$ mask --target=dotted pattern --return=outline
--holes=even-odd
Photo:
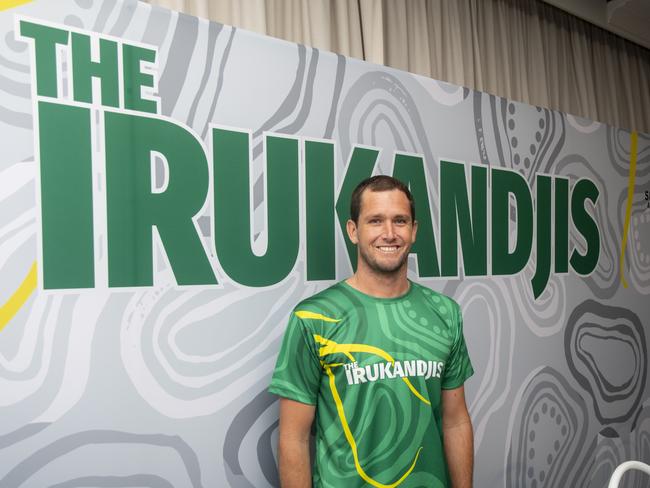
[[[558,407],[550,399],[537,404],[534,412],[530,418],[528,437],[528,446],[527,454],[529,466],[526,472],[530,487],[543,486],[554,461],[560,453],[561,446],[566,443],[569,427]],[[553,441],[549,443],[549,436],[554,437]]]
[[[568,481],[579,467],[586,444],[586,435],[585,420],[587,416],[587,407],[582,397],[567,383],[561,378],[560,373],[550,367],[544,367],[528,384],[519,403],[513,406],[513,418],[510,427],[519,434],[513,434],[508,452],[508,463],[512,468],[507,479],[506,488],[534,488],[564,486],[569,486]]]
[[[448,314],[450,313],[449,308],[441,298],[440,296],[432,294],[431,290],[425,289],[423,291],[425,295],[430,296],[432,301],[434,304],[439,315],[443,318],[447,318]],[[415,310],[408,310],[412,305],[409,300],[404,300],[401,305],[407,310],[407,314],[409,317],[423,326],[429,326],[430,324],[429,319],[423,316],[419,316]],[[439,334],[446,338],[450,337],[448,330],[446,328],[442,329],[438,326],[434,324],[433,330],[435,334]]]
[[[634,245],[638,260],[641,264],[650,265],[650,253],[644,252],[644,250],[650,249],[650,242],[643,242],[642,236],[639,231],[639,227],[650,224],[650,211],[640,215],[636,215],[633,217],[632,226],[634,228],[633,237]]]
[[[539,130],[534,133],[534,142],[526,147],[520,147],[520,139],[515,135],[509,136],[510,145],[513,150],[513,165],[522,174],[526,174],[530,168],[539,149],[539,146],[542,140],[542,132],[546,127],[546,122],[544,113],[540,107],[535,107],[539,115],[537,122]],[[517,127],[517,122],[515,118],[517,107],[513,102],[508,103],[507,126],[510,133],[516,132]]]

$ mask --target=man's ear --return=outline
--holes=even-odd
[[[413,220],[412,233],[412,241],[413,243],[416,242],[416,238],[418,226],[418,222],[416,219],[414,222]]]
[[[358,242],[357,231],[357,227],[356,223],[352,220],[348,219],[346,224],[346,228],[348,236],[351,242],[356,245]]]

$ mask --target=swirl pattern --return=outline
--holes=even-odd
[[[647,377],[647,347],[644,328],[638,316],[623,308],[606,306],[592,300],[588,300],[577,306],[569,318],[565,332],[565,341],[566,355],[569,367],[576,380],[591,396],[596,417],[603,423],[627,421],[635,413],[642,399]],[[611,361],[612,356],[619,359],[616,363]]]

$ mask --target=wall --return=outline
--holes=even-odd
[[[398,173],[415,188],[421,225],[417,251],[409,260],[409,277],[454,297],[462,306],[468,347],[477,373],[465,384],[475,431],[477,486],[603,486],[616,465],[631,458],[650,462],[650,417],[647,369],[648,296],[650,292],[650,137],[405,73],[132,2],[29,2],[0,12],[0,174],[0,486],[233,486],[276,486],[277,399],[266,392],[288,314],[297,301],[349,275],[352,268],[342,231],[350,188],[367,173]]]

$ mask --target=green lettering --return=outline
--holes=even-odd
[[[57,97],[57,84],[56,45],[67,45],[69,33],[67,31],[30,22],[21,19],[20,24],[20,32],[23,37],[31,38],[34,40],[35,62],[37,94],[40,96]]]
[[[153,266],[152,231],[155,225],[178,285],[217,284],[217,282],[198,234],[194,219],[206,201],[209,183],[209,175],[206,157],[201,144],[190,132],[173,122],[142,115],[132,115],[106,111],[105,117],[109,286],[116,287],[153,285]],[[167,163],[167,188],[159,193],[152,192],[151,171],[152,151],[164,156]]]
[[[263,256],[254,255],[251,244],[250,154],[248,133],[222,129],[212,129],[214,170],[214,210],[215,244],[221,265],[226,273],[236,282],[249,286],[268,286],[282,281],[293,268],[299,251],[298,170],[298,138],[266,136],[266,178],[267,250]]]
[[[92,161],[90,121],[90,109],[40,101],[38,107],[40,162],[42,240],[43,260],[43,288],[49,289],[90,288],[94,286],[93,207],[92,186]]]
[[[106,106],[119,107],[119,92],[117,46],[116,42],[103,39],[99,39],[100,61],[96,62],[91,60],[91,40],[89,36],[72,32],[71,39],[73,78],[73,88],[74,100],[91,104],[93,100],[92,85],[92,78],[98,78],[101,83],[101,103]]]
[[[306,198],[306,238],[307,280],[330,280],[336,278],[335,259],[335,246],[334,183],[334,146],[333,142],[305,141],[305,176]]]
[[[442,276],[456,276],[458,272],[457,256],[458,252],[458,235],[460,239],[463,257],[464,273],[468,276],[478,276],[487,274],[487,167],[473,165],[471,169],[472,201],[470,210],[465,170],[465,164],[446,161],[440,161],[440,203],[441,233],[442,239],[441,248]]]
[[[531,194],[526,180],[517,172],[493,167],[491,171],[492,192],[492,275],[509,275],[516,274],[524,268],[529,260],[532,247],[533,227],[533,211]],[[516,244],[513,251],[509,253],[509,239],[511,211],[510,194],[514,196],[516,213],[515,223],[516,227]]]
[[[568,248],[569,236],[568,231],[569,207],[569,180],[566,178],[556,177],[555,182],[555,273],[568,273]]]
[[[124,44],[122,48],[123,58],[124,98],[124,105],[126,109],[130,109],[138,111],[153,113],[157,113],[157,102],[153,100],[142,99],[142,87],[148,87],[150,88],[154,86],[154,79],[152,75],[141,71],[141,62],[143,61],[151,63],[155,62],[156,51],[150,49]]]
[[[597,265],[600,253],[600,236],[598,226],[594,218],[585,210],[585,200],[591,201],[594,207],[599,197],[599,191],[593,182],[587,179],[581,179],[575,185],[571,197],[571,214],[573,223],[576,229],[584,238],[586,245],[586,249],[585,254],[581,254],[576,247],[571,254],[570,262],[573,269],[580,275],[587,275],[591,273]]]
[[[547,284],[550,275],[551,259],[551,235],[552,229],[551,216],[552,194],[551,196],[552,181],[552,177],[541,175],[536,175],[536,216],[537,220],[536,231],[536,270],[531,282],[533,290],[534,297],[538,298],[544,290]]]

